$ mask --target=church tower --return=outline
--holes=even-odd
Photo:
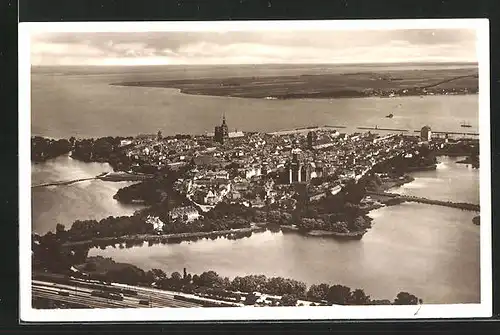
[[[215,141],[220,143],[223,144],[225,140],[226,140],[229,138],[229,134],[228,127],[226,123],[226,120],[225,115],[224,113],[222,123],[220,126],[216,126],[215,128],[215,132],[214,137],[215,137]]]
[[[229,137],[229,133],[227,124],[226,123],[225,112],[223,115],[222,126],[221,124],[222,134],[223,138],[226,139]]]

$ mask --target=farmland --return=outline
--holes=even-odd
[[[110,85],[168,88],[179,89],[182,93],[196,95],[226,96],[230,97],[268,99],[341,98],[375,96],[407,95],[446,94],[465,94],[478,92],[478,68],[462,68],[450,69],[444,69],[400,70],[402,69],[340,73],[314,74],[301,75],[213,78],[188,79],[176,80],[135,81],[116,83]]]

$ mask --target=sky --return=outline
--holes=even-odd
[[[209,64],[302,64],[412,62],[477,62],[476,45],[476,31],[471,29],[392,29],[394,30],[325,31],[263,31],[193,32],[120,32],[40,33],[31,35],[31,62],[33,66],[53,65],[186,65]]]

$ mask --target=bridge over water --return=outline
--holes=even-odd
[[[58,181],[40,184],[36,185],[32,185],[31,188],[38,188],[42,187],[55,186],[68,185],[79,182],[86,181],[90,180],[97,179],[97,177],[91,177],[89,178],[84,178],[67,181]]]
[[[412,196],[396,194],[395,193],[367,191],[367,195],[374,195],[383,196],[391,198],[395,198],[410,202],[422,203],[426,204],[443,206],[448,207],[471,211],[475,211],[480,212],[480,205],[467,203],[458,203],[447,201],[428,199],[428,198]]]

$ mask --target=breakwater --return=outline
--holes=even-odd
[[[375,130],[390,131],[407,132],[408,132],[408,129],[389,128],[369,127],[357,127],[357,129],[362,130]]]
[[[471,132],[462,132],[444,131],[440,131],[432,130],[432,133],[435,134],[460,135],[478,136],[479,136],[479,133]],[[414,130],[415,133],[418,133],[422,130]]]
[[[278,131],[270,132],[267,134],[272,135],[279,135],[279,136],[292,134],[301,133],[312,131],[331,131],[337,129],[342,129],[347,128],[346,126],[342,125],[326,125],[322,126],[318,126],[304,127],[292,129],[286,129]]]

